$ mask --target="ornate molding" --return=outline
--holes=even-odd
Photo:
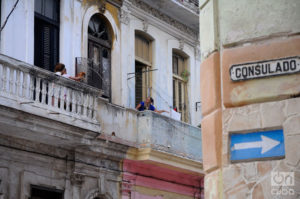
[[[99,0],[98,5],[99,12],[102,14],[104,14],[104,13],[106,9],[106,0]]]
[[[149,23],[148,24],[148,20],[144,19],[146,20],[143,20],[143,31],[146,32],[147,32]]]
[[[84,175],[79,173],[78,173],[75,172],[71,174],[70,179],[72,185],[75,185],[80,187],[80,185],[81,187],[84,181]]]
[[[195,56],[196,60],[200,61],[201,60],[201,56],[200,43],[198,42],[196,46],[194,48],[195,52]]]
[[[195,38],[197,38],[198,32],[179,22],[165,14],[156,9],[152,7],[140,0],[126,0],[128,1],[134,6],[141,9],[146,12],[159,19],[184,32],[194,37]]]
[[[128,25],[130,21],[129,14],[129,13],[128,9],[122,7],[120,11],[119,18],[120,22],[126,25]]]
[[[179,49],[183,51],[184,47],[184,43],[185,43],[184,39],[180,39],[179,42]]]

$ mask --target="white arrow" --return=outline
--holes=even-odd
[[[279,144],[281,143],[278,141],[265,136],[261,135],[261,141],[251,142],[247,142],[235,144],[232,150],[234,150],[249,149],[254,148],[262,148],[261,153],[262,154],[270,150]]]

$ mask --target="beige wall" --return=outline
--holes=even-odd
[[[287,198],[296,198],[300,196],[300,170],[299,166],[300,156],[298,144],[300,140],[300,97],[300,73],[295,74],[237,82],[230,81],[229,70],[232,65],[237,64],[276,59],[300,55],[300,28],[299,15],[300,2],[295,0],[287,1],[283,0],[273,1],[256,1],[200,0],[200,30],[201,52],[202,58],[200,79],[202,102],[202,112],[203,116],[202,127],[203,153],[204,168],[206,172],[205,183],[205,198],[274,198],[276,190],[271,185],[271,173],[275,171],[284,172],[294,172],[295,178],[295,186],[287,188],[293,189],[294,195],[287,196],[278,195]],[[265,160],[231,164],[229,157],[229,135],[234,132],[248,132],[263,131],[273,129],[283,129],[285,142],[285,158],[281,160]]]

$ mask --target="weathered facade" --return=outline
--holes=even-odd
[[[193,90],[199,90],[200,58],[198,35],[199,11],[197,1],[167,1],[111,0],[63,0],[59,1],[43,0],[20,0],[1,32],[0,83],[0,198],[6,199],[45,198],[111,199],[124,198],[204,198],[203,179],[201,130],[196,127],[201,121],[200,93]],[[160,109],[170,110],[176,107],[182,116],[180,121],[152,112],[138,112],[134,109],[138,100],[150,95],[155,99],[155,106]],[[87,76],[83,83],[53,74],[55,62],[65,63],[68,74],[74,76],[79,72],[86,72]],[[8,0],[1,0],[1,25],[5,21],[15,2]]]
[[[300,102],[299,98],[300,88],[300,76],[297,71],[275,76],[271,64],[276,64],[276,74],[289,70],[280,68],[292,62],[299,63],[300,47],[299,34],[300,30],[299,15],[298,11],[300,7],[299,1],[257,1],[253,2],[245,1],[210,0],[208,1],[200,1],[200,33],[201,53],[203,60],[201,67],[201,85],[203,122],[202,120],[203,156],[204,169],[207,173],[205,177],[205,198],[299,198],[300,194],[299,161],[299,146]],[[284,137],[280,144],[268,152],[269,158],[246,159],[237,161],[233,161],[232,135],[244,135],[248,133],[272,131],[273,130],[282,130]],[[268,70],[262,76],[250,79],[249,75],[258,75],[258,73],[247,72],[248,63],[260,67],[265,61],[269,61]],[[236,69],[237,75],[231,72],[233,66],[243,66],[242,77],[239,81],[234,81],[236,76],[240,77],[240,71]],[[260,149],[250,149],[249,139],[244,141],[243,151],[248,147],[248,155]],[[277,158],[274,153],[281,144],[284,155]],[[283,63],[282,59],[290,61]]]

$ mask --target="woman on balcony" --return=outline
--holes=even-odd
[[[163,110],[158,110],[154,107],[153,102],[154,104],[154,101],[152,97],[147,97],[146,100],[146,102],[143,101],[138,104],[136,108],[136,110],[140,111],[149,110],[159,113],[167,112],[168,113],[167,111]]]
[[[63,76],[63,77],[71,79],[76,81],[80,81],[84,78],[83,76],[73,77],[67,74],[67,71],[64,64],[60,63],[57,63],[55,67],[55,70],[54,71],[56,75]]]

